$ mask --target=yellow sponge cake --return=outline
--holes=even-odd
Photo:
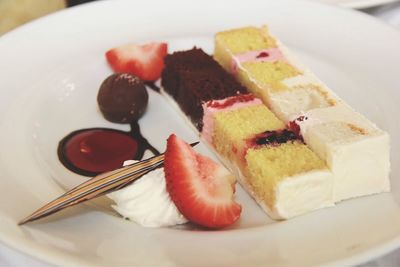
[[[252,51],[266,49],[276,47],[276,43],[274,38],[269,38],[268,34],[259,34],[260,29],[255,27],[249,27],[245,28],[231,30],[224,32],[219,33],[217,37],[222,39],[220,40],[231,44],[229,51],[225,49],[226,45],[220,46],[215,46],[215,51],[214,56],[217,61],[226,69],[231,67],[230,53],[238,54],[243,53],[248,51]],[[261,31],[267,31],[267,28],[262,28]],[[242,42],[237,42],[237,40],[245,40]]]
[[[277,130],[282,129],[286,126],[271,112],[263,105],[261,104],[226,112],[222,111],[214,113],[214,133],[212,143],[216,150],[222,155],[232,160],[236,160],[235,154],[243,154],[242,150],[245,145],[247,139],[255,135],[268,130]]]
[[[233,76],[228,75],[212,58],[197,48],[191,50],[178,52],[167,56],[165,61],[166,65],[162,77],[163,93],[184,113],[186,118],[190,118],[203,140],[208,143],[228,168],[235,173],[239,181],[269,215],[275,219],[285,219],[300,215],[317,209],[333,205],[333,177],[326,165],[319,157],[306,146],[298,133],[287,128],[284,123],[279,119],[254,94],[246,93]],[[253,39],[252,45],[243,47],[237,46],[235,51],[241,51],[250,48],[258,49],[275,45],[273,41],[257,37]],[[278,64],[277,68],[287,69],[283,64]]]
[[[214,123],[214,129],[212,141],[213,146],[225,163],[230,169],[235,171],[240,182],[268,214],[275,219],[286,219],[317,209],[333,205],[332,175],[322,160],[306,146],[295,133],[285,128],[284,124],[264,105],[259,104],[230,111],[221,110],[213,113]]]
[[[260,28],[248,27],[220,32],[216,34],[214,57],[226,70],[234,75],[239,82],[247,87],[251,92],[260,97],[266,106],[281,120],[292,128],[297,130],[309,147],[323,159],[334,174],[334,195],[335,201],[382,192],[390,191],[389,174],[390,170],[389,149],[389,135],[350,107],[315,76],[312,72],[299,62],[281,42],[270,34],[266,26]],[[253,40],[265,40],[257,41],[257,45],[252,46]]]

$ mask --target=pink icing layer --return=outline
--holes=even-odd
[[[255,51],[249,51],[241,54],[237,54],[233,56],[231,64],[231,69],[232,73],[236,73],[238,68],[238,64],[246,62],[269,62],[282,61],[286,61],[286,60],[281,51],[277,48],[269,48],[271,49],[266,49]]]
[[[253,99],[243,102],[235,102],[228,106],[225,106],[224,103],[238,96],[229,97],[221,100],[211,100],[215,103],[216,102],[226,107],[220,108],[211,107],[211,105],[207,105],[210,101],[203,104],[203,109],[204,113],[203,118],[203,126],[201,134],[202,139],[208,143],[212,145],[212,138],[214,131],[214,121],[213,117],[215,112],[226,112],[231,111],[250,106],[263,104],[260,99],[254,97]]]

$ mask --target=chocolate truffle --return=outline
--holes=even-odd
[[[144,114],[148,101],[148,94],[142,81],[137,76],[126,73],[119,73],[109,76],[101,85],[98,94],[97,99],[100,110],[106,119],[112,122],[121,123],[129,123],[140,118]]]

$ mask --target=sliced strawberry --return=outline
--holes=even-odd
[[[171,198],[181,213],[189,220],[199,225],[211,228],[217,228],[226,226],[232,224],[239,218],[241,211],[241,206],[234,201],[234,193],[235,179],[223,166],[218,164],[209,158],[194,151],[191,146],[173,134],[168,138],[165,156],[164,166],[167,188]]]
[[[166,43],[148,43],[150,44],[140,45],[129,44],[114,48],[106,52],[106,57],[110,65],[115,72],[122,72],[131,73],[146,81],[153,81],[159,79],[164,66],[164,58],[167,54],[167,50],[168,48]]]

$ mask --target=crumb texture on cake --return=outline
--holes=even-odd
[[[263,34],[269,31],[266,27],[262,28],[252,27],[245,27],[245,28],[229,30],[225,32],[223,32],[217,36],[218,40],[229,46],[230,52],[235,53],[241,53],[249,51],[259,50],[263,49],[276,47],[276,43],[275,39],[268,36],[268,34]],[[237,40],[241,40],[241,42],[237,42]]]
[[[239,180],[262,208],[273,218],[280,219],[286,219],[317,209],[333,205],[333,184],[332,175],[323,161],[303,143],[301,137],[291,130],[265,105],[255,95],[250,93],[242,86],[215,61],[206,59],[207,55],[202,51],[196,48],[188,51],[177,52],[166,57],[166,66],[164,70],[162,84],[169,97],[174,99],[178,106],[197,128],[201,135],[217,154],[236,175]],[[263,39],[257,40],[257,48],[269,48],[272,42]],[[286,76],[291,76],[290,67],[283,64],[277,64],[277,68],[288,69]],[[193,57],[201,57],[199,65],[193,66]],[[253,34],[254,28],[248,31]],[[273,74],[271,80],[276,79]],[[294,183],[300,186],[294,187]],[[278,76],[282,74],[275,72]]]
[[[165,67],[162,74],[162,85],[164,89],[178,104],[182,110],[191,120],[196,127],[201,131],[202,125],[203,110],[202,105],[205,101],[220,99],[246,92],[246,89],[230,75],[211,57],[202,50],[198,48],[194,48],[190,50],[177,52],[167,55],[165,59]]]
[[[352,109],[295,57],[280,41],[270,34],[267,28],[263,26],[258,31],[253,28],[250,32],[247,27],[229,30],[217,33],[215,37],[215,43],[214,58],[241,83],[257,96],[261,98],[264,104],[282,121],[297,128],[306,144],[320,157],[324,160],[334,175],[334,198],[335,202],[355,197],[389,191],[390,187],[389,175],[390,171],[390,158],[389,135],[359,113]],[[252,47],[245,45],[254,39],[266,39],[271,44],[275,44],[274,50],[259,50],[266,48],[262,46]],[[247,34],[251,36],[246,39]]]
[[[277,184],[284,179],[291,179],[291,177],[314,170],[325,169],[326,167],[325,163],[317,156],[305,145],[301,142],[298,141],[294,142],[289,142],[279,145],[268,146],[256,149],[249,149],[245,155],[247,166],[246,174],[248,175],[248,181],[258,196],[266,202],[268,206],[273,206],[275,202],[275,189]]]
[[[265,47],[248,48],[247,50],[243,50],[246,46],[248,40],[235,37],[240,35],[239,32],[247,33],[249,28],[242,28],[220,32],[215,35],[215,44],[214,57],[225,69],[234,74],[239,81],[253,93],[262,98],[263,102],[267,105],[275,112],[278,118],[286,122],[295,114],[314,108],[336,105],[336,96],[317,77],[298,61],[282,43],[270,34],[267,27],[264,26],[250,32],[253,35],[257,35],[261,39],[274,40],[273,53],[281,55],[276,57],[270,55],[267,50],[258,50]],[[294,97],[285,101],[278,101],[290,94],[296,94],[299,98],[303,99],[303,104],[301,108],[294,108],[297,101]],[[255,56],[242,57],[244,53],[249,55],[253,52],[261,52]],[[244,48],[238,52],[234,48],[238,46]]]
[[[298,70],[291,65],[280,61],[274,62],[245,62],[242,66],[247,75],[250,75],[252,79],[256,80],[258,84],[273,91],[278,91],[286,87],[281,83],[282,80],[296,76],[300,74]]]

